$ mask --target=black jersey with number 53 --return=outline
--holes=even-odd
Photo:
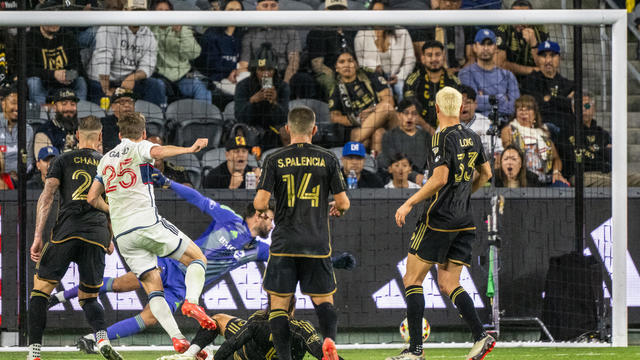
[[[276,200],[275,225],[271,238],[270,255],[277,256],[328,257],[331,252],[328,216],[328,198],[330,194],[335,194],[345,191],[346,186],[337,157],[330,151],[312,144],[300,143],[290,145],[269,155],[265,160],[258,189],[263,189],[273,194]]]
[[[57,243],[72,239],[79,239],[104,248],[108,247],[111,240],[111,235],[107,225],[107,215],[91,206],[87,201],[87,195],[96,173],[102,155],[94,150],[85,148],[64,153],[52,160],[46,178],[57,178],[60,182],[60,206],[52,237],[52,242]]]
[[[487,161],[480,138],[476,133],[459,124],[445,128],[432,137],[431,149],[429,156],[430,174],[433,174],[434,169],[440,166],[447,166],[449,170],[448,182],[427,202],[423,218],[429,228],[436,231],[455,231],[475,229],[470,208],[470,199],[473,181],[474,169]]]

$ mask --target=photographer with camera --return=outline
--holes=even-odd
[[[288,144],[288,140],[285,138],[286,132],[282,130],[287,120],[288,104],[290,93],[289,85],[281,80],[277,73],[275,57],[270,43],[263,43],[256,55],[251,61],[250,72],[250,77],[238,82],[234,99],[235,103],[235,114],[238,121],[249,126],[249,138],[257,138],[257,143],[251,145],[258,145],[264,150]]]
[[[27,70],[29,94],[29,100],[40,105],[47,103],[47,94],[60,88],[67,87],[72,88],[79,99],[85,100],[87,95],[87,84],[84,78],[79,76],[80,60],[76,38],[72,32],[57,26],[41,26],[37,28],[31,28],[27,35]]]

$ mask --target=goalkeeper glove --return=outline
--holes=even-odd
[[[163,175],[158,169],[154,168],[153,169],[151,176],[155,187],[159,187],[165,189],[169,188],[171,184],[171,180]]]
[[[333,267],[337,269],[352,270],[356,267],[357,263],[356,259],[354,255],[348,252],[344,252],[332,258]]]

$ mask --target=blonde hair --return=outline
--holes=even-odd
[[[462,104],[462,94],[457,90],[451,87],[447,86],[437,92],[436,97],[436,103],[439,108],[441,113],[446,116],[459,117],[460,111]]]
[[[314,125],[316,120],[315,113],[308,107],[304,106],[300,106],[289,111],[288,117],[288,123],[289,129],[293,134],[302,135],[309,135],[312,133]]]
[[[98,139],[98,137],[102,129],[102,124],[99,118],[98,117],[91,115],[78,119],[78,131],[81,136],[87,138],[85,139],[94,140]]]
[[[136,140],[140,138],[145,130],[145,117],[141,113],[135,112],[127,113],[119,120],[117,124],[119,128],[119,132],[122,138],[127,138],[132,140]]]

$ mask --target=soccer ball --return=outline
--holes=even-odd
[[[399,327],[399,330],[400,334],[404,341],[408,343],[410,339],[409,333],[408,320],[405,318],[402,322]],[[422,341],[425,342],[428,338],[430,334],[430,325],[427,320],[423,317],[422,326]]]

